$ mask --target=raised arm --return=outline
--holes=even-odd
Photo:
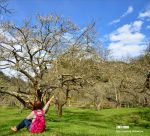
[[[53,95],[45,105],[43,109],[44,111],[44,113],[46,113],[52,100],[54,99],[54,97]]]

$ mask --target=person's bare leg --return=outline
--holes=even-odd
[[[11,129],[12,131],[16,132],[17,130],[16,126],[12,126]]]
[[[25,119],[16,126],[11,127],[11,130],[15,132],[25,127],[27,127],[31,124],[31,120],[27,119]]]

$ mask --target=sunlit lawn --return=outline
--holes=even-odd
[[[55,112],[53,108],[51,108],[47,114],[46,117],[47,128],[46,132],[37,135],[44,136],[150,136],[150,109],[146,108],[138,108],[140,109],[135,108],[109,109],[105,109],[97,111],[88,109],[70,108],[64,108],[64,114],[62,118],[58,118],[55,114]],[[29,110],[25,110],[21,114],[18,109],[14,108],[7,108],[1,107],[0,112],[0,136],[28,136],[35,135],[27,131],[27,129],[22,129],[21,131],[15,132],[11,132],[10,127],[14,125],[19,123],[30,111]],[[116,129],[116,126],[129,126],[129,129]]]

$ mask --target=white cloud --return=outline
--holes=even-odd
[[[115,24],[120,22],[120,19],[115,19],[117,20],[113,20],[113,21],[109,23],[110,25]]]
[[[145,27],[148,29],[150,29],[150,26]]]
[[[133,7],[131,5],[128,9],[126,14],[132,13],[133,11]]]
[[[129,6],[127,10],[121,17],[124,17],[133,12],[133,7],[131,6]]]
[[[143,51],[146,47],[146,45],[137,45],[131,44],[129,45],[121,43],[112,43],[110,44],[108,49],[111,50],[111,55],[110,55],[112,59],[121,60],[119,59],[123,59],[127,60],[126,59],[135,57],[141,55]]]
[[[140,31],[143,23],[143,21],[135,21],[130,29],[133,31]]]
[[[150,9],[144,12],[140,13],[138,17],[141,18],[150,18]]]
[[[118,19],[116,19],[109,23],[109,25],[116,24],[114,23],[119,23],[121,20],[123,18],[129,14],[133,12],[133,7],[131,6],[129,6],[126,12],[121,15]]]
[[[131,24],[127,24],[119,28],[114,32],[109,35],[111,36],[109,36],[111,41],[114,42],[122,42],[127,44],[134,43],[132,44],[139,43],[144,37],[144,35],[143,34],[139,32],[143,23],[142,21],[135,21],[135,22]]]
[[[116,30],[109,35],[110,45],[109,43],[108,49],[112,50],[111,51],[111,55],[113,59],[123,59],[121,58],[127,59],[129,57],[135,57],[141,54],[142,52],[146,47],[146,46],[143,41],[144,41],[145,37],[145,35],[140,32],[143,22],[141,21],[134,21],[134,22],[130,24],[126,24]]]

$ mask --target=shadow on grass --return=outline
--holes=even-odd
[[[142,110],[138,112],[133,112],[128,114],[124,114],[117,116],[118,115],[111,116],[112,123],[113,122],[116,124],[125,125],[129,125],[131,127],[137,127],[146,128],[146,129],[150,128],[150,109],[145,110],[145,108],[142,112]]]
[[[108,128],[112,127],[112,122],[110,121],[112,120],[105,120],[107,119],[103,116],[105,115],[99,114],[99,112],[95,112],[94,110],[94,112],[84,111],[80,112],[74,111],[65,110],[64,113],[63,117],[61,118],[59,118],[55,116],[53,116],[49,119],[47,119],[47,121],[54,122],[54,123],[58,123],[59,126],[59,122],[60,123],[68,124],[63,126],[62,127],[64,128],[72,125],[73,124],[77,124],[81,126],[82,127],[87,127],[87,126],[91,127],[91,126],[99,129],[100,128]],[[59,127],[56,125],[51,127],[56,128]],[[111,125],[107,125],[105,124],[109,124],[107,123],[111,124]]]

